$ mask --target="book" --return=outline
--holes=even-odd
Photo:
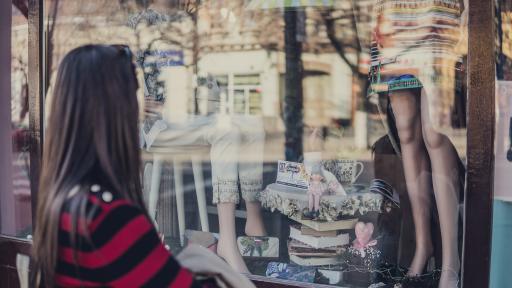
[[[335,247],[319,249],[316,249],[306,244],[300,242],[296,240],[291,240],[288,244],[288,249],[289,255],[294,255],[306,257],[306,256],[313,257],[333,257],[337,255],[341,255],[344,249],[340,247]]]
[[[328,222],[326,221],[320,221],[301,219],[300,216],[291,217],[289,218],[301,224],[309,227],[315,230],[320,232],[336,230],[349,230],[353,229],[358,221],[358,218]]]
[[[303,225],[301,225],[301,234],[304,235],[317,236],[334,237],[338,235],[338,231],[334,230],[326,231],[317,231],[307,226]]]
[[[295,255],[290,255],[290,260],[296,264],[303,266],[317,266],[334,265],[342,263],[342,260],[338,257],[303,257]]]
[[[290,238],[309,245],[310,246],[317,249],[332,247],[336,247],[341,246],[348,245],[350,240],[348,234],[341,234],[334,237],[331,237],[302,235],[300,229],[294,226],[290,226]]]

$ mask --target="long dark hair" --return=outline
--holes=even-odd
[[[38,198],[37,213],[34,240],[34,258],[37,272],[42,278],[45,286],[50,287],[54,285],[54,278],[58,260],[58,241],[59,219],[65,202],[70,196],[70,190],[77,190],[72,199],[71,211],[73,226],[72,236],[77,233],[78,219],[87,219],[85,208],[87,204],[89,185],[96,183],[107,188],[120,198],[128,200],[147,214],[143,201],[139,172],[140,164],[138,126],[138,104],[136,94],[138,87],[131,53],[127,47],[116,45],[88,45],[74,49],[66,55],[59,67],[48,117]]]

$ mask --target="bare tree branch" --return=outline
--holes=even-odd
[[[332,10],[327,10],[321,13],[321,14],[326,30],[327,37],[338,54],[342,59],[349,67],[354,75],[358,77],[366,77],[367,75],[359,71],[359,59],[362,48],[360,43],[358,40],[359,37],[357,29],[355,16],[354,13],[350,13],[350,28],[355,34],[355,47],[354,44],[346,45],[341,40],[337,38],[336,33],[336,21],[340,17],[334,18],[331,17]],[[357,56],[355,64],[347,56],[348,48],[354,48]],[[344,20],[349,17],[344,16]]]
[[[329,39],[332,45],[335,49],[344,62],[348,65],[353,73],[357,73],[358,72],[356,66],[347,58],[344,45],[337,39],[335,34],[336,30],[335,29],[335,20],[329,17],[328,13],[322,13],[322,18],[326,27],[326,32]]]

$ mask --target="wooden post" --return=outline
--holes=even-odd
[[[46,47],[43,35],[43,26],[42,21],[43,9],[42,0],[29,0],[29,16],[28,20],[29,26],[28,69],[29,69],[28,77],[29,87],[29,119],[30,141],[30,175],[32,202],[32,210],[33,230],[35,227],[35,223],[37,199],[37,194],[39,183],[39,179],[43,138],[43,134],[41,129],[43,118],[43,111],[40,107],[44,107],[44,91],[43,87],[47,87],[47,82],[43,70],[48,71],[42,63],[43,56],[46,52]]]
[[[469,19],[468,90],[467,161],[467,185],[465,197],[465,215],[462,278],[463,288],[478,287],[488,287],[489,281],[491,242],[494,152],[495,116],[495,48],[494,13],[493,0],[469,0]]]

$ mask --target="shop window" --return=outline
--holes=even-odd
[[[154,218],[167,244],[176,253],[191,241],[215,249],[236,271],[293,282],[319,283],[342,287],[413,281],[418,281],[428,287],[440,280],[457,284],[460,270],[461,207],[465,180],[466,143],[465,114],[466,96],[464,78],[466,51],[464,12],[459,0],[427,1],[405,4],[401,1],[200,1],[196,9],[189,10],[166,1],[91,1],[86,9],[69,1],[46,0],[48,14],[45,20],[54,23],[46,35],[49,44],[48,78],[53,78],[61,58],[73,48],[90,43],[127,44],[137,57],[141,111],[146,111],[140,120],[144,192],[150,216]]]

